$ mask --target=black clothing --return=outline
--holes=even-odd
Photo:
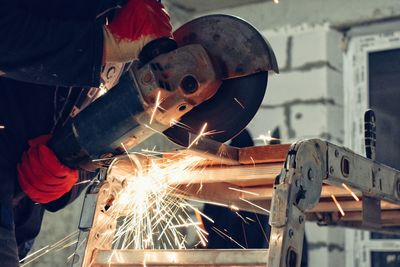
[[[36,204],[22,194],[17,181],[16,167],[23,153],[28,147],[27,141],[38,136],[50,133],[65,122],[73,109],[78,110],[87,103],[86,96],[96,94],[88,93],[90,86],[99,86],[103,49],[103,25],[108,11],[120,7],[124,0],[43,0],[39,1],[19,0],[0,0],[0,124],[6,128],[0,129],[0,261],[2,266],[18,266],[17,246],[18,245],[20,258],[26,255],[40,230],[44,210],[57,211],[75,199],[83,189],[84,185],[74,186],[72,190],[59,199],[45,205]],[[79,180],[85,180],[93,176],[82,172]]]
[[[0,0],[0,72],[7,77],[22,81],[40,84],[64,86],[99,86],[103,49],[103,32],[102,27],[105,20],[104,14],[108,11],[121,6],[122,0],[42,0],[38,1],[22,0]]]

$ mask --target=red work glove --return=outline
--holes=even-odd
[[[137,59],[140,52],[145,45],[151,41],[163,37],[172,37],[172,27],[170,22],[170,18],[163,5],[158,0],[129,0],[116,14],[112,22],[104,27],[104,63],[115,62],[128,62]]]
[[[44,135],[31,140],[28,142],[30,147],[27,151],[23,153],[21,162],[17,167],[19,184],[24,192],[34,201],[40,203],[47,203],[57,199],[66,193],[70,191],[78,179],[78,170],[71,169],[61,163],[52,151],[46,144],[52,136],[50,135]]]

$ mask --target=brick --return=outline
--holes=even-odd
[[[297,139],[316,138],[327,132],[327,105],[320,103],[316,103],[312,104],[303,104],[293,105],[290,110],[290,115],[291,121],[290,125],[294,132],[295,132],[295,136],[291,137]]]
[[[265,105],[277,105],[296,100],[305,100],[323,98],[327,96],[327,67],[322,67],[320,68],[305,72],[299,71],[286,72],[276,75],[270,75],[267,91],[263,103]]]
[[[322,28],[317,28],[317,29],[293,35],[293,44],[291,52],[291,56],[292,68],[300,68],[314,65],[312,64],[323,63],[328,64],[334,68],[340,70],[342,69],[342,58],[341,43],[342,35],[338,31]]]
[[[326,29],[319,29],[319,30],[308,32],[303,33],[293,36],[293,44],[291,52],[292,66],[294,68],[298,68],[310,63],[315,62],[321,62],[327,60],[326,49]]]

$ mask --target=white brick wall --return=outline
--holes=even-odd
[[[279,127],[283,141],[290,142],[300,139],[317,137],[327,139],[336,143],[342,143],[343,139],[343,95],[341,69],[341,51],[340,47],[342,35],[324,24],[311,26],[303,25],[291,28],[286,27],[279,30],[263,30],[263,35],[267,38],[275,52],[281,72],[279,75],[270,74],[267,92],[261,108],[249,126],[254,136],[258,136]]]

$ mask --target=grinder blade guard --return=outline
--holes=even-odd
[[[191,44],[201,44],[210,56],[223,81],[217,93],[210,99],[201,104],[183,116],[180,121],[185,127],[173,126],[164,132],[171,140],[185,147],[189,145],[189,133],[199,133],[205,122],[207,122],[207,129],[215,133],[206,136],[220,142],[224,142],[232,138],[241,132],[253,118],[262,102],[267,88],[268,71],[279,72],[277,62],[273,51],[267,40],[249,23],[237,17],[226,15],[209,15],[190,21],[175,31],[174,38],[180,47]]]

